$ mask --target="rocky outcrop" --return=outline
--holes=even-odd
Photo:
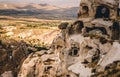
[[[38,50],[40,50],[40,47],[39,49],[28,44],[22,40],[21,41],[17,41],[13,39],[0,38],[0,77],[2,76],[3,77],[17,77],[17,75],[21,67],[21,65],[26,58],[27,58],[29,54]],[[42,51],[42,46],[41,49]]]
[[[100,30],[100,32],[94,29],[92,31],[88,32],[84,32],[83,24],[79,24],[83,22],[82,21],[78,22],[77,20],[77,24],[73,24],[65,29],[62,29],[61,33],[54,39],[52,44],[50,50],[46,51],[42,51],[34,53],[31,54],[23,63],[20,71],[18,77],[82,77],[87,77],[94,76],[92,77],[100,76],[107,76],[112,72],[108,72],[108,73],[104,75],[104,72],[102,71],[110,71],[106,69],[108,65],[114,62],[116,62],[118,63],[120,59],[119,56],[119,49],[120,45],[119,42],[113,42],[115,41],[107,37],[109,36],[106,34],[102,34]],[[118,70],[117,69],[117,65],[115,69],[117,71],[109,76],[118,76],[120,71]],[[75,29],[77,29],[81,30],[80,33],[76,31],[78,30]],[[71,29],[73,30],[71,34]],[[82,26],[82,27],[79,26],[83,25]],[[113,69],[112,69],[113,71],[115,70]],[[119,65],[118,66],[119,68]],[[111,70],[111,67],[110,68]]]
[[[64,23],[60,24],[58,28],[62,30],[61,31],[58,35],[53,41],[52,45],[48,51],[42,51],[34,53],[33,53],[23,62],[22,67],[20,71],[18,76],[21,77],[119,77],[120,75],[120,70],[119,66],[120,56],[119,58],[120,50],[120,42],[119,44],[120,38],[120,25],[116,18],[116,9],[118,8],[118,4],[117,0],[81,0],[79,14],[78,12],[79,19],[72,24],[70,26],[68,23]]]
[[[18,42],[12,39],[0,39],[0,74],[2,74],[2,77],[10,77],[17,76],[17,74],[20,68],[20,66],[29,53],[27,50],[28,49],[27,44],[23,41]]]
[[[78,17],[81,18],[87,18],[91,19],[96,18],[108,18],[115,19],[117,15],[117,10],[119,7],[119,0],[81,0],[80,7],[78,14]]]
[[[78,15],[80,19],[69,26],[68,23],[63,23],[59,25],[59,29],[61,29],[61,31],[58,36],[54,39],[50,49],[47,51],[42,51],[34,53],[31,54],[23,63],[20,71],[18,76],[21,77],[91,77],[89,76],[95,77],[102,76],[106,77],[109,76],[114,77],[118,77],[120,74],[119,63],[120,59],[119,55],[120,53],[119,49],[120,45],[119,43],[120,39],[119,32],[120,26],[119,21],[112,22],[114,21],[111,19],[115,19],[116,14],[116,10],[118,2],[113,0],[106,0],[102,1],[94,0],[81,0],[80,6],[80,10]],[[90,18],[90,20],[87,19]]]

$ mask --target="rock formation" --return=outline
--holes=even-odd
[[[12,39],[0,39],[0,75],[3,77],[14,77],[12,76],[16,77],[19,70],[20,70],[20,66],[25,59],[29,53],[27,50],[28,50],[27,44],[23,41],[18,42]]]
[[[78,15],[79,18],[90,18],[88,17],[92,18],[90,17],[95,18],[108,18],[115,19],[117,15],[117,10],[119,7],[119,0],[81,0],[80,7]]]
[[[79,14],[78,12],[78,17],[79,19],[72,24],[70,25],[67,23],[63,23],[59,25],[59,29],[61,29],[61,31],[58,35],[53,41],[51,45],[49,50],[44,50],[37,52],[31,53],[24,61],[17,76],[20,77],[119,77],[120,75],[120,27],[120,23],[118,19],[117,10],[119,7],[119,1],[117,0],[81,0]],[[5,57],[6,55],[2,56]],[[9,70],[8,73],[10,73]]]

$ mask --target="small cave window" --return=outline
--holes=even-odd
[[[78,54],[79,48],[75,47],[73,48],[72,48],[69,54],[71,56],[78,56]]]
[[[74,22],[72,26],[73,32],[73,33],[77,33],[77,34],[81,33],[83,28],[84,28],[84,24],[83,21],[79,21],[79,20],[75,22]]]
[[[82,10],[81,15],[84,17],[88,17],[89,15],[89,10],[88,6],[82,6]]]
[[[89,32],[94,30],[98,30],[102,32],[102,34],[107,35],[108,34],[106,29],[103,27],[95,27],[89,28],[91,27],[84,27],[86,28],[86,32]]]
[[[117,16],[119,16],[120,18],[120,8],[118,8],[117,11]]]
[[[101,44],[105,44],[109,41],[103,37],[99,37],[101,38],[99,40]]]
[[[0,44],[2,47],[2,40],[0,40]]]
[[[86,45],[86,48],[91,50],[92,48],[93,50],[93,47]]]
[[[88,6],[84,5],[82,6],[80,7],[83,7],[79,10],[78,15],[78,17],[83,16],[81,17],[85,17],[89,16],[89,10]]]
[[[84,11],[84,13],[88,14],[89,10],[88,6],[83,6],[82,8]]]
[[[70,75],[66,75],[66,77],[70,77]]]
[[[96,11],[95,18],[110,18],[110,12],[109,8],[103,5],[101,5],[97,7]]]
[[[54,67],[50,66],[46,66],[44,71],[47,72],[52,68]]]
[[[78,54],[78,49],[73,49],[72,53],[73,51],[73,53],[71,54],[76,55]]]
[[[110,27],[112,32],[112,34],[111,39],[114,40],[119,40],[120,38],[120,26],[119,21],[118,23],[117,21],[113,23],[112,27]]]

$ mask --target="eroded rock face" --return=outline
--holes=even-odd
[[[119,7],[119,0],[81,0],[80,7],[78,14],[78,17],[81,18],[90,18],[88,17],[92,18],[90,17],[95,18],[115,18],[116,15],[117,17],[117,10]]]
[[[98,33],[94,34],[96,30],[92,29],[93,33],[89,34],[91,32],[85,32],[84,34],[84,31],[78,28],[77,29],[81,30],[81,33],[76,33],[76,29],[71,35],[68,30],[70,30],[69,27],[63,32],[62,30],[61,32],[54,40],[51,46],[50,50],[46,51],[42,51],[34,53],[33,53],[25,60],[19,73],[19,77],[58,77],[69,77],[67,76],[74,77],[89,77],[93,75],[93,69],[97,71],[95,72],[100,72],[104,70],[108,64],[112,63],[112,62],[120,60],[119,57],[119,48],[120,44],[117,42],[109,41],[111,40],[107,38],[105,38],[109,36],[106,34],[103,35],[105,36],[104,38],[102,33],[102,35],[96,34]],[[116,56],[114,53],[116,50]],[[73,24],[72,26],[74,27],[75,25]],[[85,37],[86,33],[88,35]],[[81,26],[81,25],[80,23],[79,26]],[[73,28],[72,28],[73,30],[75,29]],[[83,27],[81,28],[84,29]],[[62,35],[65,34],[64,36]],[[82,23],[82,27],[83,25]]]
[[[23,41],[19,41],[19,42],[12,39],[0,39],[0,75],[3,77],[16,77],[18,72],[20,69],[20,67],[22,63],[28,55],[29,54],[28,49],[28,48],[27,44]]]
[[[120,42],[119,44],[120,38],[120,31],[119,33],[120,26],[119,21],[113,21],[112,18],[116,19],[116,14],[115,9],[119,7],[116,6],[119,4],[116,0],[81,0],[80,7],[79,15],[80,19],[74,22],[73,24],[69,25],[66,23],[59,25],[59,29],[61,29],[61,31],[58,35],[53,41],[52,45],[48,51],[42,51],[34,53],[31,53],[23,63],[19,73],[17,77],[99,77],[109,77],[107,76],[115,77],[119,77],[120,75],[120,70],[119,66],[120,56],[119,58],[120,52]],[[86,19],[81,19],[84,18],[89,18],[89,17],[93,19],[86,22]]]

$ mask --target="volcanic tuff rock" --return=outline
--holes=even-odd
[[[120,75],[120,28],[119,15],[117,15],[119,12],[119,4],[118,0],[81,0],[79,14],[78,12],[78,17],[79,19],[72,24],[70,25],[66,23],[59,24],[59,28],[61,31],[58,35],[53,41],[49,50],[43,50],[39,52],[31,53],[24,61],[22,65],[18,74],[18,77],[119,77]]]
[[[28,49],[27,44],[23,41],[18,42],[12,39],[0,39],[0,73],[2,77],[10,77],[17,76],[17,74],[20,68],[20,66],[29,53],[27,50]]]

